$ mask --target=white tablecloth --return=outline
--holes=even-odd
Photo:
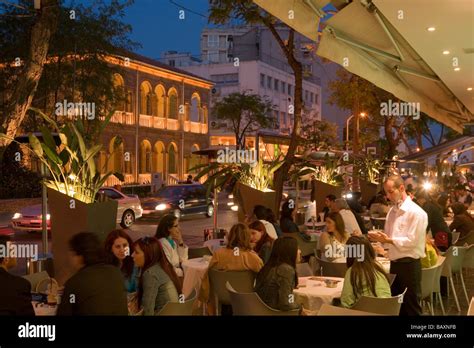
[[[294,290],[293,292],[295,296],[295,302],[302,305],[306,309],[313,310],[318,310],[322,303],[331,304],[335,298],[340,298],[343,286],[344,278],[332,277],[319,277],[317,278],[339,280],[338,285],[334,288],[329,288],[323,282],[315,280],[311,280],[312,277],[299,277],[299,288]]]
[[[53,306],[51,306],[37,302],[38,301],[32,301],[33,308],[35,313],[35,316],[55,316],[57,312],[58,307],[57,305]]]
[[[224,239],[212,239],[204,242],[203,246],[208,247],[211,251],[213,253],[220,248],[225,246],[224,241],[225,243]]]
[[[209,261],[203,258],[194,258],[181,263],[184,273],[183,287],[182,291],[186,298],[191,293],[193,289],[199,290],[201,287],[202,280],[206,273],[208,269],[209,265]]]

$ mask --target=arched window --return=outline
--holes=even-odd
[[[149,141],[147,140],[143,140],[140,145],[140,174],[149,173],[151,173],[152,156],[151,145]]]
[[[109,171],[123,173],[124,169],[123,162],[124,164],[124,144],[123,139],[119,136],[115,136],[110,140],[109,145],[109,155],[108,166],[107,170]]]
[[[168,113],[168,117],[172,119],[178,119],[178,96],[177,92],[175,88],[171,88],[168,93],[169,107]]]
[[[146,81],[141,84],[140,89],[140,113],[146,115],[152,115],[152,93],[151,85],[147,82]]]
[[[155,89],[155,93],[157,97],[157,116],[160,117],[164,118],[165,116],[165,105],[166,93],[164,88],[162,85],[158,85]]]
[[[177,146],[173,143],[172,142],[169,146],[168,151],[168,173],[171,174],[177,174]]]
[[[191,101],[190,120],[193,122],[200,122],[200,112],[201,106],[200,97],[198,93],[194,93],[192,96]]]
[[[162,173],[164,172],[165,147],[163,143],[161,141],[157,141],[154,146],[153,149],[153,172],[157,172]]]
[[[117,99],[116,110],[119,111],[126,111],[126,107],[127,93],[124,82],[123,77],[119,74],[114,74],[113,79],[113,83]]]

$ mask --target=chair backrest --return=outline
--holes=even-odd
[[[441,292],[441,280],[440,280],[442,272],[444,267],[444,263],[446,259],[447,258],[441,255],[438,255],[438,258],[436,266],[435,264],[436,269],[434,281],[433,286],[433,292],[437,292],[437,293]]]
[[[347,266],[346,263],[340,263],[324,261],[318,257],[316,257],[316,259],[318,263],[320,268],[320,272],[322,276],[340,277],[344,278],[347,270]]]
[[[369,316],[380,315],[376,313],[367,312],[339,307],[334,306],[324,303],[320,308],[317,314],[319,316]]]
[[[452,240],[451,244],[454,245],[456,244],[459,239],[460,236],[460,232],[452,232]]]
[[[365,296],[360,297],[359,301],[351,308],[355,310],[363,311],[385,315],[391,315],[395,316],[399,315],[401,304],[403,302],[403,298],[407,290],[407,289],[401,294],[396,296],[384,298]]]
[[[465,268],[469,268],[473,269],[474,267],[474,244],[470,244],[472,245],[469,245],[464,258],[462,267]]]
[[[443,268],[442,275],[450,278],[452,274],[458,273],[461,271],[464,259],[469,247],[456,246],[452,246],[448,248],[445,254],[446,260]]]
[[[230,305],[231,303],[229,292],[227,291],[226,284],[228,281],[232,286],[233,288],[240,292],[247,293],[253,292],[255,279],[255,273],[249,270],[245,271],[223,271],[212,268],[209,271],[209,276],[210,288],[217,298],[220,303]]]
[[[421,283],[421,298],[423,299],[430,296],[434,291],[434,284],[436,276],[436,274],[440,266],[435,265],[435,266],[428,268],[423,268],[422,270]]]
[[[474,316],[474,297],[472,297],[470,303],[467,314],[469,316]]]
[[[296,265],[296,272],[298,276],[298,277],[302,277],[313,276],[314,275],[310,265],[308,264],[310,263],[299,263],[297,264]]]
[[[36,292],[37,285],[44,280],[48,279],[50,278],[48,273],[46,272],[48,271],[42,271],[40,272],[31,274],[23,276],[23,278],[29,281],[31,285],[31,290],[32,292]]]
[[[294,316],[299,315],[299,310],[283,311],[277,310],[270,307],[260,298],[256,292],[244,293],[238,292],[233,288],[229,282],[226,282],[226,288],[229,294],[232,306],[233,315],[242,316],[252,315],[265,316]]]
[[[167,302],[158,314],[158,316],[191,316],[193,311],[194,304],[197,299],[197,293],[194,288],[192,292],[183,302]]]
[[[211,250],[207,247],[202,247],[198,248],[192,248],[188,249],[188,259],[192,259],[202,257],[208,255],[210,255],[211,257],[212,253]]]

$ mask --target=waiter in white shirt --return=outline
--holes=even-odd
[[[392,295],[397,295],[402,293],[407,288],[400,311],[400,315],[421,315],[422,311],[420,304],[421,296],[421,260],[425,255],[425,246],[426,230],[428,223],[428,218],[426,212],[414,202],[406,193],[403,179],[399,176],[391,176],[384,182],[384,188],[387,198],[394,204],[387,215],[384,232],[369,233],[369,238],[376,241],[383,243],[388,247],[388,256],[391,262],[390,267],[390,273],[397,275],[392,286]]]

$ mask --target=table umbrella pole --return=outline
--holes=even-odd
[[[47,220],[47,190],[46,186],[43,181],[42,188],[42,237],[43,251],[43,255],[46,255],[48,252],[48,241]],[[46,171],[45,164],[42,163],[41,168],[41,172],[43,179],[44,181],[46,177]]]
[[[217,216],[218,210],[218,192],[216,186],[216,179],[214,179],[214,219],[214,231],[217,236],[218,230],[218,220]]]

